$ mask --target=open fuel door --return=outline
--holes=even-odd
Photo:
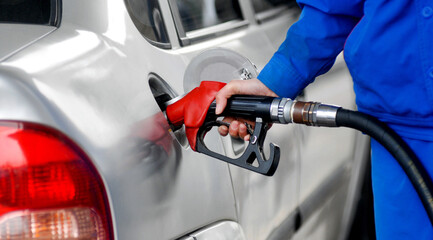
[[[256,66],[249,60],[245,57],[231,50],[223,48],[214,48],[203,52],[196,56],[190,63],[185,71],[184,80],[184,89],[186,93],[199,86],[202,81],[209,80],[223,82],[228,82],[234,79],[240,79],[245,80],[257,77],[258,73]],[[242,154],[248,144],[241,139],[226,137],[221,137],[221,141],[225,152],[224,154],[229,157],[238,157]]]

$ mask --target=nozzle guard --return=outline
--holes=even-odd
[[[267,123],[264,123],[261,118],[257,118],[253,134],[251,136],[247,147],[244,153],[238,158],[234,159],[212,151],[208,149],[204,142],[204,138],[206,134],[212,127],[221,125],[221,123],[217,121],[212,121],[206,122],[199,130],[197,136],[196,151],[218,159],[243,168],[268,176],[272,176],[277,169],[280,157],[280,148],[272,143],[270,143],[270,155],[268,159],[266,159],[263,153],[263,145],[267,131]],[[252,165],[257,158],[258,166]]]

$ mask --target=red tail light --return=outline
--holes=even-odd
[[[56,130],[36,124],[16,122],[0,121],[0,239],[93,239],[98,240],[113,239],[113,235],[108,201],[101,178],[92,164],[83,152],[72,141]]]

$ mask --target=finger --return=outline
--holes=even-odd
[[[253,127],[255,126],[255,122],[251,120],[242,118],[233,117],[227,116],[222,119],[222,121],[230,124],[233,121],[237,121],[241,123],[247,123],[251,125]]]
[[[249,141],[251,136],[249,133],[248,136],[247,134],[244,138],[243,137],[244,141]]]
[[[224,126],[220,126],[218,129],[219,134],[222,136],[227,136],[228,132],[229,134],[229,129],[228,127],[223,125]]]
[[[229,134],[233,137],[234,137],[238,138],[239,136],[239,122],[237,121],[232,121],[229,128]]]
[[[215,113],[218,115],[222,113],[227,104],[227,99],[231,97],[232,94],[230,92],[226,84],[226,86],[221,89],[217,94],[215,98],[216,100],[216,108]]]
[[[227,99],[231,97],[233,95],[237,94],[237,92],[239,88],[239,84],[238,81],[240,80],[233,80],[221,89],[217,94],[215,98],[216,98],[216,108],[215,113],[218,115],[222,113],[227,104]]]
[[[247,126],[244,124],[240,124],[239,127],[239,137],[243,139],[248,135],[249,135],[249,134],[247,130]]]
[[[221,125],[218,129],[219,134],[222,136],[227,136],[227,135],[229,132],[229,128],[227,126],[223,125]],[[224,117],[222,120],[222,121],[230,124],[234,119],[235,121],[235,118],[231,117]]]
[[[217,94],[216,99],[216,105],[215,114],[218,115],[222,113],[227,104],[227,98],[224,96],[218,96]]]

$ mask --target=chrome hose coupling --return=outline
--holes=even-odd
[[[271,118],[272,122],[274,122],[284,124],[292,123],[292,114],[291,112],[294,101],[288,98],[276,98],[272,101],[270,110],[271,114]]]
[[[272,103],[270,111],[271,113],[271,120],[274,122],[284,124],[293,123],[304,124],[310,126],[316,126],[337,127],[336,120],[336,116],[337,112],[341,107],[333,105],[329,105],[316,102],[304,102],[300,101],[292,100],[288,98],[275,98]]]

